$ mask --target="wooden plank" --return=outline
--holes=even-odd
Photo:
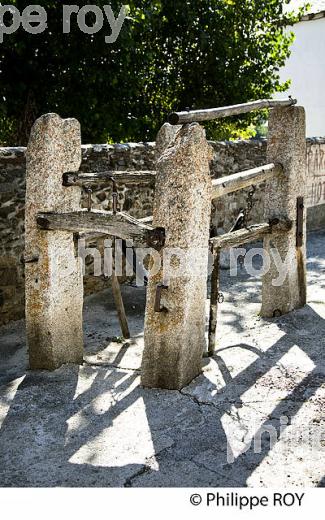
[[[148,224],[152,224],[153,220],[153,216],[151,215],[149,216],[138,219],[140,222]]]
[[[63,174],[63,186],[72,186],[77,185],[82,186],[86,184],[111,184],[113,181],[117,183],[128,185],[154,185],[156,175],[156,171],[152,170],[146,171],[121,171],[111,170],[113,171],[91,172],[67,172]]]
[[[103,238],[107,237],[107,233],[85,232],[82,232],[78,233],[78,238],[83,238],[89,240],[94,240]],[[136,220],[139,222],[151,225],[153,221],[153,215],[145,217]]]
[[[123,301],[121,291],[120,284],[113,268],[111,277],[112,291],[114,300],[117,312],[122,333],[123,337],[126,339],[130,339],[130,334],[126,315]]]
[[[252,185],[253,184],[259,184],[266,180],[273,178],[283,173],[283,165],[271,163],[255,168],[240,172],[224,177],[212,180],[212,199],[234,192]]]
[[[224,248],[231,247],[235,247],[247,243],[253,242],[262,238],[266,235],[272,233],[283,233],[289,231],[292,227],[292,221],[274,219],[271,223],[266,223],[256,224],[243,229],[238,230],[231,233],[228,233],[209,239],[215,253]]]
[[[153,227],[134,218],[127,214],[121,212],[114,215],[112,212],[94,211],[89,212],[86,210],[80,211],[66,213],[39,213],[36,220],[39,227],[45,230],[66,230],[74,233],[85,232],[97,233],[115,236],[125,240],[131,239],[140,244],[146,244],[148,239],[148,234],[153,231]]]
[[[215,255],[214,260],[213,269],[211,277],[210,307],[209,322],[208,345],[208,356],[212,357],[215,351],[216,339],[217,317],[218,307],[219,281],[219,267],[220,253],[218,250]]]
[[[278,106],[288,106],[296,104],[298,100],[290,98],[279,100],[265,99],[246,103],[216,108],[178,112],[174,112],[169,115],[168,120],[170,124],[175,125],[197,122],[209,121],[234,115],[238,115],[266,108],[272,108]]]

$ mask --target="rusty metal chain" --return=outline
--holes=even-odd
[[[238,255],[238,260],[240,268],[240,270],[243,270],[243,268],[245,260],[245,255],[240,255],[239,257]]]
[[[218,292],[217,295],[217,300],[219,304],[220,304],[224,303],[225,299],[224,294],[222,292]]]
[[[84,186],[84,190],[87,195],[87,211],[90,212],[92,207],[92,193],[93,191],[91,187],[89,186]]]
[[[246,208],[242,209],[240,209],[240,211],[232,227],[229,232],[233,232],[244,228],[247,228],[247,223],[248,217],[253,208],[254,201],[253,197],[256,190],[256,186],[252,185],[249,192],[248,193],[246,204]]]
[[[253,208],[254,201],[253,198],[256,191],[256,187],[253,185],[252,185],[249,192],[248,193],[246,205],[246,207],[243,212],[244,215],[243,220],[243,227],[247,228],[247,219],[249,215]]]
[[[112,186],[112,211],[114,215],[119,211],[118,204],[118,197],[117,186],[114,178],[112,177],[111,176]],[[92,196],[93,190],[91,186],[87,185],[86,184],[83,188],[84,191],[87,195],[87,211],[90,212],[92,208]]]
[[[115,181],[113,177],[111,178],[112,182],[112,207],[113,215],[117,215],[115,214],[119,211],[118,208],[118,197],[117,186]]]

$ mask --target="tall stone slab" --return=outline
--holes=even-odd
[[[304,306],[306,301],[306,208],[304,212],[302,230],[303,234],[302,245],[297,246],[296,241],[297,211],[297,198],[306,196],[306,153],[305,112],[303,107],[293,106],[291,107],[278,107],[270,110],[267,153],[268,162],[281,163],[284,169],[284,174],[267,183],[265,190],[265,219],[286,218],[293,222],[292,228],[288,233],[268,236],[264,239],[264,248],[270,259],[270,270],[263,276],[261,316],[270,317],[284,314]]]
[[[143,386],[171,389],[179,389],[186,385],[201,372],[203,352],[206,346],[205,337],[205,307],[207,287],[209,233],[211,206],[211,181],[209,171],[209,162],[212,157],[212,151],[206,140],[204,129],[196,123],[180,127],[176,132],[165,127],[160,136],[165,141],[165,149],[157,162],[157,172],[153,221],[154,227],[165,227],[166,235],[165,247],[160,251],[162,266],[158,273],[150,275],[147,293],[144,339],[145,345],[142,363],[141,381]],[[159,291],[162,295],[159,302]],[[164,147],[162,141],[158,145]]]
[[[76,256],[73,234],[65,231],[46,231],[38,229],[36,221],[37,212],[63,212],[79,210],[80,200],[80,187],[62,187],[62,176],[64,172],[78,170],[81,162],[81,148],[80,125],[76,119],[61,119],[57,114],[47,114],[37,120],[32,129],[26,155],[26,213],[25,222],[26,244],[25,248],[26,284],[26,322],[30,369],[54,369],[65,363],[82,363],[83,355],[82,315],[83,297],[82,270],[81,261]]]

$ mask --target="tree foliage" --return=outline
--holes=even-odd
[[[158,128],[166,119],[168,112],[186,108],[206,108],[243,102],[269,96],[286,88],[280,81],[278,71],[285,63],[293,37],[285,28],[297,19],[293,14],[283,14],[284,0],[130,0],[127,7],[128,15],[115,44],[106,44],[104,36],[110,34],[108,23],[97,34],[87,35],[81,32],[73,14],[70,34],[62,34],[62,3],[55,1],[38,1],[48,13],[48,30],[38,35],[27,34],[21,27],[16,33],[4,37],[4,41],[0,46],[0,142],[14,144],[25,144],[34,119],[43,113],[56,112],[65,117],[77,117],[81,123],[84,142],[143,140],[153,139]],[[256,122],[256,114],[209,125],[208,130],[210,137],[229,137],[240,135],[251,123]],[[109,3],[117,15],[122,2],[115,0],[97,2],[78,2],[79,6],[96,3],[100,7]],[[21,12],[29,4],[26,0],[11,1]],[[89,14],[89,26],[94,21]]]

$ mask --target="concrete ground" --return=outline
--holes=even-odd
[[[133,338],[126,343],[119,342],[119,329],[110,289],[85,300],[85,356],[83,366],[65,366],[53,372],[28,372],[23,320],[0,328],[0,486],[194,487],[205,486],[257,486],[261,487],[302,486],[325,486],[325,444],[324,411],[325,389],[325,232],[311,233],[308,241],[308,306],[286,316],[268,320],[259,317],[261,282],[240,271],[238,278],[229,278],[229,271],[222,271],[222,287],[226,300],[220,307],[220,322],[217,353],[212,359],[203,361],[204,373],[181,391],[144,390],[139,385],[139,371],[143,341],[144,289],[124,285],[123,292]]]

